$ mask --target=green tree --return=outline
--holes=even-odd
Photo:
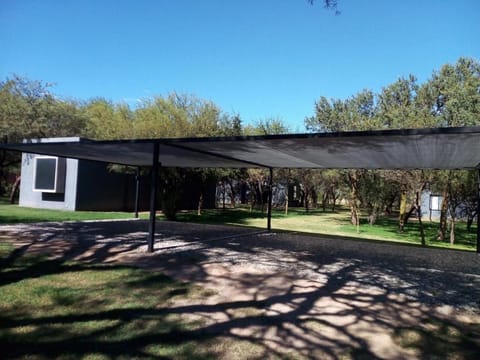
[[[277,117],[269,117],[255,121],[253,125],[249,125],[244,127],[243,131],[244,135],[248,135],[252,136],[259,135],[274,135],[285,134],[289,133],[289,129],[282,119]]]
[[[429,89],[424,91],[430,95],[430,105],[437,118],[437,125],[442,127],[455,126],[467,126],[478,125],[480,121],[480,63],[476,60],[469,58],[460,58],[454,65],[446,64],[438,72],[434,72],[432,78],[424,85]]]
[[[370,130],[382,128],[377,115],[376,99],[373,92],[369,90],[365,90],[345,100],[335,99],[330,100],[323,96],[315,103],[315,115],[305,119],[305,125],[308,131],[321,132],[355,131]]]
[[[426,114],[427,110],[433,120],[432,126],[442,127],[455,126],[471,126],[480,124],[480,64],[477,60],[469,58],[461,58],[454,64],[445,64],[439,71],[435,71],[432,76],[418,91],[417,102]],[[457,176],[455,172],[445,171],[436,174],[434,183],[444,200],[442,204],[438,235],[438,239],[442,241],[447,238],[449,212],[457,201],[460,193],[463,197],[462,201],[467,204],[469,209],[476,208],[475,188],[469,186],[471,194],[465,193],[460,182],[451,182]],[[471,226],[472,215],[475,211],[471,210],[467,218]],[[450,232],[450,237],[454,237],[454,233]]]
[[[87,123],[85,131],[85,135],[90,138],[102,140],[107,140],[120,139],[132,137],[132,129],[133,113],[126,104],[115,105],[112,102],[102,98],[97,98],[91,100],[83,106],[83,110],[86,118],[87,118]]]
[[[85,127],[85,118],[79,110],[77,102],[60,99],[50,92],[52,85],[41,81],[35,81],[16,75],[0,82],[0,133],[2,142],[20,142],[24,140],[36,138],[66,136],[77,136],[82,134]],[[7,186],[5,179],[8,172],[19,173],[20,155],[2,150],[0,154],[0,193],[5,193]],[[20,180],[19,174],[11,195],[11,201]]]
[[[241,118],[238,114],[231,116],[222,112],[220,108],[211,102],[200,99],[192,96],[173,93],[165,97],[156,97],[150,100],[146,100],[134,113],[132,133],[141,138],[160,138],[220,136],[236,136],[242,134]],[[205,169],[186,169],[180,170],[162,169],[163,185],[167,191],[163,191],[162,200],[164,205],[172,208],[167,211],[170,217],[174,217],[176,210],[176,204],[186,178],[195,179],[202,190],[198,195],[198,202],[197,213],[201,214],[205,188],[208,183],[220,179],[226,181],[232,178],[236,171],[224,169],[219,170]],[[235,188],[232,184],[230,189],[234,198]],[[228,183],[234,184],[229,180]]]
[[[85,118],[81,115],[75,102],[59,99],[50,92],[51,84],[31,80],[15,75],[0,83],[0,130],[3,142],[18,142],[24,139],[59,136],[77,136],[82,134],[85,124]]]
[[[477,60],[461,57],[454,65],[446,64],[424,83],[419,85],[416,78],[412,75],[402,78],[385,87],[377,94],[365,90],[347,99],[328,99],[322,96],[315,104],[315,115],[304,120],[308,130],[321,132],[429,127],[461,126],[476,125],[480,124],[480,66]],[[428,171],[408,171],[370,173],[358,171],[350,172],[344,178],[350,190],[350,202],[352,210],[352,224],[358,222],[355,216],[356,203],[366,207],[369,219],[375,219],[375,212],[380,210],[378,200],[387,200],[386,208],[390,207],[391,199],[400,198],[400,188],[395,195],[391,189],[396,184],[401,184],[411,205],[399,224],[402,229],[411,214],[416,214],[421,223],[419,198],[424,185],[431,181],[432,173]],[[447,201],[453,190],[448,190],[448,176],[436,176],[436,185],[441,187]],[[440,237],[445,238],[447,209],[446,205],[442,212],[442,220],[440,224]],[[472,197],[468,196],[471,206]],[[376,187],[375,191],[368,189]]]
[[[251,211],[258,203],[262,211],[264,211],[268,193],[269,173],[267,169],[247,169],[247,181],[250,192],[250,199]],[[249,125],[244,128],[244,135],[271,135],[286,134],[289,130],[282,119],[273,117],[271,118],[267,118],[256,121],[254,125]]]
[[[372,91],[364,90],[359,93],[345,100],[337,99],[333,99],[329,100],[323,96],[315,104],[315,115],[305,119],[305,124],[308,131],[315,131],[326,132],[371,130],[381,128],[380,119],[377,115],[378,109],[376,96]],[[347,188],[349,188],[349,200],[351,212],[351,220],[352,224],[358,227],[360,223],[360,193],[361,189],[359,187],[361,183],[362,171],[357,170],[353,170],[343,174],[342,178]],[[374,217],[369,214],[373,219]]]
[[[378,97],[378,104],[379,128],[390,128],[395,129],[427,127],[433,124],[421,121],[423,118],[419,116],[419,110],[416,104],[416,100],[418,88],[417,80],[412,74],[405,78],[400,78],[393,83],[383,88]]]

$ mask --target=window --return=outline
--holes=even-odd
[[[438,211],[441,210],[442,196],[432,195],[430,197],[430,210],[434,211]]]
[[[41,156],[39,156],[34,158],[34,168],[33,191],[56,193],[63,193],[65,185],[65,173],[66,163],[64,158]]]

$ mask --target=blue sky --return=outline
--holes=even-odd
[[[56,83],[53,92],[63,97],[82,99],[101,97],[134,105],[139,99],[176,92],[192,94],[212,101],[228,113],[239,113],[246,124],[269,117],[282,118],[293,131],[304,131],[303,119],[313,114],[315,100],[322,96],[330,98],[346,98],[364,89],[378,91],[398,78],[413,73],[422,82],[445,63],[454,63],[461,55],[480,59],[480,0],[339,0],[340,16],[324,9],[320,0],[313,7],[305,0],[133,0],[0,0],[0,75],[2,79],[14,73],[33,79]]]

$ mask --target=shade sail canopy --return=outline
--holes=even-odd
[[[326,133],[278,135],[264,136],[196,138],[118,140],[110,141],[98,141],[83,139],[65,142],[30,142],[18,144],[0,144],[0,148],[22,152],[90,160],[134,166],[151,166],[154,144],[158,142],[160,149],[158,161],[165,167],[204,168],[244,168],[267,167],[271,168],[368,169],[472,169],[480,167],[480,127],[462,127],[460,128],[447,128]]]

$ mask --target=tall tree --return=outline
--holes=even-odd
[[[368,90],[364,90],[346,100],[336,99],[329,100],[323,96],[315,104],[315,115],[305,119],[306,128],[310,131],[331,132],[357,130],[369,130],[381,128],[380,119],[377,115],[377,101],[374,93]],[[349,200],[351,212],[351,220],[352,224],[358,227],[360,223],[360,191],[359,187],[361,183],[362,171],[354,170],[346,173],[343,178],[349,190]]]
[[[35,81],[14,75],[0,83],[0,133],[2,142],[20,142],[26,139],[61,136],[77,136],[82,134],[85,126],[85,117],[80,113],[77,102],[59,99],[50,92],[52,85],[41,81]],[[18,168],[20,159],[19,155],[1,150],[0,155],[0,193],[5,192],[6,185],[5,177],[8,172],[20,173]],[[19,174],[14,184],[19,184]],[[12,192],[15,193],[15,187]]]
[[[434,72],[432,78],[424,85],[429,89],[424,91],[430,95],[430,105],[436,116],[438,126],[446,127],[451,126],[467,126],[478,125],[480,121],[480,63],[476,60],[469,58],[460,58],[454,65],[446,64],[438,72]]]
[[[128,105],[124,104],[117,105],[103,98],[97,98],[89,101],[83,106],[83,110],[86,118],[87,118],[87,124],[85,132],[86,136],[91,138],[104,140],[121,139],[132,137],[132,128],[133,114]]]

